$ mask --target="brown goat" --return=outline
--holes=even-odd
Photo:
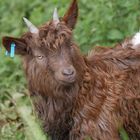
[[[73,0],[73,1],[67,13],[60,19],[57,18],[57,14],[55,9],[54,15],[54,19],[41,27],[37,28],[28,22],[29,32],[25,34],[20,38],[6,37],[3,38],[3,44],[8,51],[10,50],[10,45],[13,41],[16,45],[16,54],[20,54],[23,58],[23,64],[27,78],[31,99],[32,99],[39,117],[42,121],[44,131],[50,136],[52,140],[82,140],[89,138],[92,140],[120,140],[119,131],[118,131],[122,126],[126,129],[130,137],[135,140],[140,140],[140,52],[138,49],[140,46],[140,41],[138,42],[139,33],[132,38],[127,40],[116,47],[111,49],[97,48],[91,51],[91,53],[87,56],[82,55],[77,45],[73,42],[72,35],[72,31],[76,23],[78,12],[77,0]]]

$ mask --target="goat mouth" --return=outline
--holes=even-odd
[[[71,77],[69,78],[59,80],[60,83],[64,85],[67,85],[75,83],[76,79],[76,78]]]

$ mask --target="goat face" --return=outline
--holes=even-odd
[[[40,67],[40,72],[42,71],[46,72],[45,71],[58,82],[63,84],[67,84],[72,83],[76,80],[76,70],[73,63],[74,63],[75,56],[76,52],[76,47],[73,45],[72,40],[72,34],[71,30],[67,28],[63,22],[60,22],[58,26],[57,24],[57,29],[53,26],[55,26],[52,21],[46,25],[47,26],[41,28],[39,32],[39,37],[34,38],[33,36],[32,39],[34,41],[28,40],[29,47],[30,46],[32,47],[30,47],[32,54],[33,58],[35,58],[36,66],[37,64],[38,70]],[[33,42],[35,44],[32,46]],[[38,41],[37,42],[37,43],[34,42]]]

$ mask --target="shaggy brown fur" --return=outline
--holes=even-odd
[[[72,40],[72,30],[75,25],[78,13],[78,9],[76,0],[73,1],[66,15],[61,20],[57,27],[54,26],[53,21],[49,22],[45,25],[39,28],[39,35],[33,34],[28,32],[19,39],[10,37],[3,37],[3,43],[5,47],[9,52],[11,42],[15,42],[16,46],[16,53],[22,55],[24,67],[27,77],[30,94],[39,117],[42,121],[43,127],[45,132],[48,133],[52,140],[83,140],[90,137],[93,140],[120,140],[119,134],[119,130],[123,125],[133,140],[140,140],[140,61],[140,51],[132,49],[130,43],[128,48],[128,42],[123,43],[112,49],[99,48],[93,49],[88,56],[83,56],[78,48]],[[69,76],[61,73],[68,68],[75,74]]]

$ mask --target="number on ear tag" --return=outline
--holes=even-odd
[[[7,50],[5,53],[6,56],[9,56],[9,52]]]

